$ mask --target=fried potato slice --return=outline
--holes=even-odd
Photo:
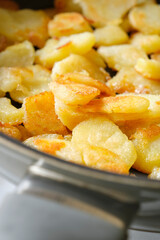
[[[74,2],[79,4],[81,6],[84,16],[93,21],[93,25],[97,27],[105,26],[108,22],[113,22],[122,18],[128,11],[131,7],[136,6],[134,5],[138,2],[135,0],[129,0],[131,1],[123,0],[113,0],[115,1],[109,0],[98,0],[100,1],[92,0],[93,1],[87,0],[74,0]]]
[[[100,69],[104,69],[106,66],[106,65],[102,57],[101,56],[96,50],[92,49],[83,56],[86,57],[89,61],[93,62],[96,66],[100,67]],[[110,78],[110,77],[108,73],[107,72],[105,73],[108,78],[109,80]]]
[[[69,161],[79,164],[83,164],[83,160],[81,154],[81,153],[72,142],[68,140],[68,136],[64,137],[62,135],[52,134],[45,134],[41,135],[27,139],[24,143],[32,147],[49,154],[54,155],[63,159]]]
[[[14,42],[22,42],[25,40],[29,40],[34,45],[38,47],[43,47],[48,37],[48,31],[47,27],[49,19],[47,15],[42,11],[36,11],[28,9],[13,11],[4,9],[0,9],[0,34],[6,36],[9,41]]]
[[[74,12],[70,12],[72,13],[62,13],[55,15],[54,19],[49,22],[48,27],[49,36],[53,37],[57,37],[68,36],[74,34],[85,32],[91,32],[93,31],[89,24],[84,18],[81,14]]]
[[[150,54],[155,52],[160,51],[160,36],[156,35],[157,34],[151,35],[150,35],[139,33],[135,33],[137,34],[133,34],[130,40],[130,43],[138,47],[140,47],[147,53],[145,54]]]
[[[14,90],[10,92],[10,95],[12,99],[20,103],[23,103],[24,99],[27,97],[35,95],[45,91],[49,91],[49,83],[51,82],[50,71],[47,69],[39,65],[33,65],[26,68],[20,69],[20,73],[21,81]]]
[[[150,174],[155,167],[160,167],[160,154],[159,150],[160,144],[160,127],[157,125],[152,125],[147,128],[139,128],[131,137],[133,143],[136,149],[137,153],[137,159],[134,164],[133,167],[139,171]]]
[[[114,25],[108,25],[102,28],[98,28],[94,31],[95,39],[96,37],[96,42],[95,44],[97,47],[102,46],[116,45],[126,43],[128,42],[129,38],[127,34],[121,27]]]
[[[7,44],[7,38],[5,36],[1,35],[0,36],[0,52],[4,50],[7,46],[8,42]]]
[[[23,120],[24,113],[23,108],[18,108],[20,109],[15,108],[11,103],[10,99],[3,97],[5,98],[0,98],[0,123],[3,124],[7,124],[14,125],[21,124]]]
[[[17,127],[10,125],[6,125],[0,124],[0,132],[1,132],[9,136],[10,137],[14,138],[20,141],[22,138],[22,137],[21,133]]]
[[[144,5],[136,7],[131,10],[129,14],[129,19],[133,27],[137,30],[145,34],[160,34],[160,6],[157,4],[144,4]]]
[[[81,8],[80,8],[79,4],[75,3],[74,0],[66,0],[68,1],[64,0],[55,0],[54,3],[55,8],[57,12],[81,12]]]
[[[151,55],[151,59],[155,60],[160,62],[160,52],[152,54]]]
[[[18,3],[12,0],[0,0],[0,8],[3,8],[11,10],[18,10],[19,8],[19,7]]]
[[[109,165],[108,170],[112,170],[122,163],[122,168],[119,173],[127,173],[135,161],[136,159],[136,152],[134,146],[131,141],[129,141],[126,135],[122,133],[118,127],[106,117],[94,117],[82,122],[73,129],[73,133],[72,140],[76,145],[82,152],[85,147],[89,145],[94,148],[91,149],[91,154],[84,151],[87,156],[84,159],[87,163],[89,158],[90,163],[92,162],[97,165],[101,165],[101,169],[102,168],[107,170],[107,165]],[[101,155],[98,157],[99,153]],[[106,157],[103,156],[106,154]]]
[[[36,52],[36,63],[42,64],[44,66],[48,68],[52,68],[55,62],[59,61],[65,58],[71,54],[71,53],[80,54],[84,54],[91,50],[95,43],[95,38],[93,34],[94,33],[87,32],[83,32],[85,33],[74,34],[67,37],[62,37],[59,41],[54,39],[50,39],[46,42],[45,47],[41,49]]]
[[[152,171],[148,176],[148,178],[158,180],[160,180],[160,168],[159,167],[155,167],[155,169],[154,167]]]
[[[61,122],[58,118],[55,112],[54,95],[50,92],[44,92],[27,98],[26,97],[23,104],[24,112],[24,120],[23,122],[26,129],[33,135],[38,135],[46,133],[55,133],[64,134],[68,133],[66,128]]]
[[[4,51],[0,52],[0,67],[25,67],[33,64],[35,56],[35,51],[32,44],[28,41],[24,41],[23,43],[16,44],[12,46],[7,47]]]
[[[55,99],[55,111],[57,115],[60,120],[67,128],[71,130],[78,124],[86,119],[90,117],[92,117],[96,116],[96,113],[88,113],[77,111],[76,110],[74,106],[69,105],[65,104],[60,100],[56,98]]]
[[[21,78],[20,73],[21,69],[20,68],[8,67],[0,67],[0,90],[4,92],[9,92],[13,90],[17,87],[17,85],[21,83]]]
[[[120,93],[118,94],[125,93],[129,93],[148,94],[156,94],[154,95],[160,94],[160,86],[159,82],[155,81],[153,81],[144,77],[140,74],[137,72],[136,72],[134,68],[122,68],[112,79],[107,82],[107,86],[108,86],[116,93]]]
[[[114,97],[106,97],[98,99],[93,99],[95,100],[90,101],[90,103],[84,106],[84,108],[77,107],[80,109],[86,112],[94,112],[112,114],[117,113],[126,114],[143,113],[147,111],[150,104],[149,102],[150,101],[145,98],[138,95],[133,96],[134,95],[118,95]]]
[[[63,75],[67,73],[82,73],[91,77],[92,78],[99,80],[99,81],[104,83],[109,78],[109,74],[107,72],[103,71],[94,63],[88,59],[84,56],[82,56],[75,54],[71,54],[70,56],[58,62],[56,62],[52,70],[52,79],[56,78],[58,73],[58,75]]]
[[[160,81],[160,62],[152,59],[153,60],[147,59],[148,60],[144,59],[140,59],[142,58],[138,59],[136,64],[135,66],[135,70],[143,76],[149,79],[154,80]]]
[[[123,44],[125,45],[109,46],[103,47],[99,47],[98,51],[99,53],[104,59],[107,63],[110,68],[117,70],[119,70],[124,67],[130,67],[134,66],[139,58],[142,58],[147,59],[147,56],[145,52],[141,49],[134,46],[130,44]]]

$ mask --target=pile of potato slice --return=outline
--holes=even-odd
[[[101,0],[97,1],[81,0],[56,0],[53,8],[40,10],[20,9],[17,3],[11,0],[0,0],[0,131],[19,140],[32,147],[72,162],[101,170],[122,174],[129,174],[131,167],[146,174],[151,178],[160,178],[160,68],[160,6],[153,0]]]

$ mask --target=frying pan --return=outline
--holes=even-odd
[[[80,240],[84,239],[101,240],[123,240],[127,238],[127,227],[144,230],[160,232],[160,182],[155,180],[150,180],[143,174],[134,172],[136,176],[126,176],[97,170],[71,163],[38,151],[27,146],[1,133],[0,134],[0,174],[5,178],[17,185],[16,191],[6,197],[0,209],[0,233],[1,239],[6,240]],[[52,2],[48,0],[42,1],[38,0],[30,1],[26,0],[22,1],[18,0],[21,6],[27,8],[46,8],[50,6]]]

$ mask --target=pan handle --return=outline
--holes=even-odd
[[[27,178],[21,183],[16,194],[8,196],[5,200],[0,211],[0,236],[3,236],[3,240],[17,240],[15,239],[27,240],[31,239],[38,240],[72,240],[70,239],[79,240],[85,239],[90,240],[126,240],[126,235],[127,229],[138,208],[138,203],[135,201],[130,201],[130,197],[124,201],[121,200],[112,195],[112,190],[108,188],[110,195],[100,191],[93,185],[87,182],[79,183],[73,178],[71,182],[63,175],[51,172],[52,176],[47,177],[41,172],[44,170],[37,168],[36,171],[30,171]],[[7,230],[5,229],[12,229],[12,233]]]

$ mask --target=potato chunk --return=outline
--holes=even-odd
[[[134,68],[123,68],[116,74],[117,75],[107,82],[107,86],[109,86],[115,93],[119,93],[119,94],[123,93],[127,93],[131,92],[139,94],[156,94],[154,95],[160,94],[160,86],[159,82],[153,81],[144,77],[140,74],[137,72],[136,72]]]
[[[12,11],[4,9],[0,9],[0,34],[6,36],[9,41],[14,42],[21,42],[25,40],[27,40],[31,41],[34,45],[42,48],[45,42],[48,37],[48,33],[47,29],[48,21],[49,20],[46,14],[42,11],[35,11],[28,9],[21,10],[17,11]]]
[[[11,103],[10,99],[6,98],[0,98],[0,123],[3,124],[7,124],[14,125],[21,124],[23,120],[24,113],[23,108],[18,109],[14,107]]]
[[[130,43],[138,47],[140,47],[147,53],[145,54],[149,54],[160,51],[160,36],[156,35],[157,34],[151,35],[150,35],[139,33],[134,34],[131,38],[131,39]]]
[[[67,130],[65,126],[60,121],[55,113],[54,97],[52,93],[50,92],[45,92],[37,95],[32,96],[25,99],[23,104],[24,112],[24,125],[27,130],[33,135],[37,135],[47,133],[53,133],[66,134]]]
[[[159,53],[155,53],[151,55],[151,59],[155,60],[160,62],[160,53],[158,52]]]
[[[29,41],[25,41],[22,43],[16,44],[12,46],[7,47],[4,51],[0,52],[0,67],[24,67],[30,65],[32,65],[34,61],[35,56],[35,52],[33,47],[31,43]]]
[[[141,172],[150,174],[155,167],[160,167],[160,154],[159,150],[160,144],[160,127],[157,125],[152,125],[147,128],[139,128],[131,137],[132,141],[135,146],[137,153],[137,159],[133,167]]]
[[[10,137],[14,138],[20,141],[22,138],[22,137],[21,133],[17,127],[10,125],[7,124],[7,125],[0,124],[0,132],[1,132],[9,136]]]
[[[92,29],[89,24],[84,18],[81,14],[75,12],[72,13],[65,13],[57,14],[54,18],[54,19],[49,22],[48,27],[48,31],[50,36],[53,37],[57,37],[66,36],[78,33],[85,32],[92,32]]]
[[[51,74],[49,70],[39,65],[33,65],[26,68],[20,69],[19,68],[19,72],[21,79],[21,81],[14,90],[10,92],[10,95],[12,99],[20,103],[23,103],[24,99],[27,97],[38,94],[45,91],[49,91],[49,84],[51,81],[50,74]]]
[[[130,44],[126,44],[122,45],[112,46],[107,47],[103,47],[103,46],[98,49],[98,51],[100,54],[105,60],[110,68],[112,68],[116,70],[119,70],[124,67],[130,67],[134,66],[139,58],[142,58],[147,59],[147,56],[145,52],[141,49],[134,46]]]
[[[73,129],[73,135],[72,140],[85,156],[83,160],[87,163],[99,166],[104,170],[111,170],[116,169],[116,172],[120,167],[122,163],[122,168],[119,173],[127,173],[136,159],[136,153],[135,149],[133,145],[114,123],[113,123],[106,117],[95,117],[82,122]],[[84,150],[88,144],[91,151],[91,154],[89,150],[88,153]]]
[[[118,26],[114,25],[109,25],[102,28],[99,28],[94,31],[94,36],[95,34],[96,41],[95,45],[98,46],[104,46],[115,45],[120,44],[127,43],[129,39],[128,36],[124,30]]]
[[[76,0],[73,2],[77,3],[82,7],[82,11],[85,16],[93,21],[93,25],[97,27],[104,26],[109,22],[113,22],[113,21],[121,19],[130,8],[134,6],[137,2],[136,0],[129,0],[131,1],[125,0],[113,0],[115,1],[109,0],[98,0],[100,1],[92,0],[93,1],[87,0]]]
[[[139,58],[135,66],[136,71],[142,75],[143,76],[149,79],[160,81],[160,62],[159,62],[155,60],[150,60],[150,59],[148,60]]]
[[[89,76],[104,83],[109,78],[109,74],[106,72],[101,71],[100,67],[88,59],[86,58],[88,57],[77,55],[78,54],[73,54],[68,57],[56,63],[55,64],[52,70],[52,76],[53,80],[57,75],[63,75],[67,73],[84,73],[84,74]]]
[[[81,154],[81,153],[76,147],[69,139],[68,136],[64,137],[60,136],[62,135],[52,134],[45,134],[30,138],[25,141],[25,145],[26,144],[32,147],[49,154],[54,155],[63,159],[69,161],[79,164],[83,164],[83,160]]]
[[[144,5],[136,7],[131,10],[129,14],[129,18],[132,25],[135,29],[145,34],[160,34],[160,6],[157,4],[144,4]]]
[[[62,37],[59,41],[54,39],[49,39],[46,43],[45,47],[40,50],[39,49],[36,53],[36,62],[45,66],[48,68],[52,68],[55,62],[59,61],[65,58],[71,54],[71,53],[80,54],[84,54],[91,50],[91,49],[95,43],[95,38],[93,34],[94,33],[87,32],[83,32],[85,33],[74,34],[67,37]]]

